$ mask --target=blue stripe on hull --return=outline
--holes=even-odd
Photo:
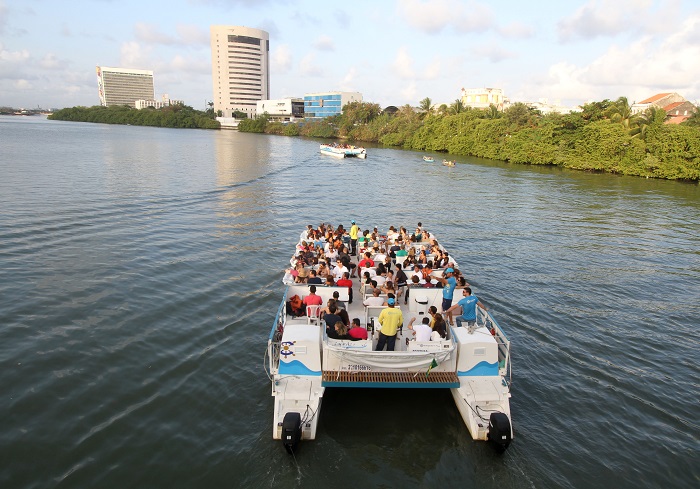
[[[461,377],[464,376],[496,376],[499,374],[498,367],[498,363],[490,363],[482,361],[467,371],[458,371],[457,375]]]
[[[321,376],[321,371],[315,371],[311,370],[305,365],[301,362],[297,360],[293,360],[289,362],[280,362],[279,367],[279,375],[300,375],[317,376]]]

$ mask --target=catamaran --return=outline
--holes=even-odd
[[[394,302],[403,314],[404,322],[397,332],[394,351],[375,351],[381,329],[377,318],[387,306],[364,306],[358,278],[353,279],[354,302],[349,303],[349,287],[314,285],[324,305],[336,291],[350,318],[360,318],[361,326],[367,330],[367,340],[329,339],[326,327],[316,308],[307,308],[301,317],[289,312],[288,301],[295,296],[302,298],[309,294],[310,285],[287,274],[284,280],[286,290],[271,328],[266,351],[268,375],[271,381],[274,404],[272,437],[281,440],[287,452],[293,453],[300,441],[316,439],[323,396],[326,388],[401,388],[450,389],[457,408],[473,440],[488,440],[501,452],[508,447],[514,435],[509,404],[511,380],[510,341],[491,313],[478,307],[475,328],[448,326],[445,338],[427,341],[416,341],[412,330],[406,327],[412,317],[419,322],[430,314],[430,305],[441,311],[443,288],[410,287],[408,299],[399,296]],[[418,250],[430,247],[426,241],[408,244]],[[444,275],[445,269],[439,268],[431,271],[430,279]],[[307,265],[299,275],[305,275],[319,265]],[[450,267],[459,267],[450,253]],[[410,284],[413,271],[405,270]],[[460,297],[458,288],[454,296],[454,304]],[[396,257],[393,262],[402,262],[405,257]]]

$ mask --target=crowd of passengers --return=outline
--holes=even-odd
[[[287,271],[293,278],[295,283],[311,285],[309,294],[303,300],[303,306],[322,305],[322,299],[316,293],[316,285],[348,287],[348,303],[353,303],[353,289],[357,288],[365,306],[393,306],[401,300],[407,305],[411,287],[445,287],[454,282],[454,289],[466,289],[470,286],[448,254],[419,222],[413,233],[408,233],[405,227],[396,228],[391,226],[385,235],[380,234],[377,228],[361,231],[353,220],[349,231],[341,224],[336,227],[323,223],[316,227],[309,225],[302,233],[294,256],[291,261],[293,267]],[[351,324],[345,305],[337,299],[340,295],[336,292],[319,313],[326,325],[329,338],[357,340],[367,338],[367,329],[361,326],[358,318],[353,319]],[[452,325],[452,308],[444,308],[441,315],[435,306],[429,308],[430,318],[425,317],[420,324],[414,325],[415,317],[407,324],[418,341],[438,340],[446,337],[446,324]],[[439,268],[443,270],[442,274],[435,273]]]

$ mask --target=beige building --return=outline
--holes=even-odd
[[[256,115],[256,102],[269,99],[269,34],[263,30],[239,26],[210,26],[212,62],[213,102],[215,112],[221,111],[224,117],[232,117],[233,111],[241,111],[252,117]]]
[[[461,93],[461,99],[462,103],[465,107],[482,108],[488,108],[492,104],[496,106],[499,110],[503,110],[504,106],[504,99],[503,90],[499,88],[484,88],[468,89],[462,88]]]
[[[96,70],[100,102],[102,106],[123,105],[128,105],[134,108],[136,100],[150,100],[155,99],[153,71],[96,66]]]

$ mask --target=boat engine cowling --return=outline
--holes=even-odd
[[[504,452],[508,447],[512,440],[511,425],[508,417],[505,413],[495,412],[490,414],[488,439],[499,452]]]
[[[301,439],[301,415],[297,412],[289,412],[285,414],[282,425],[282,441],[284,446],[288,453],[292,454],[295,451],[298,444]]]

